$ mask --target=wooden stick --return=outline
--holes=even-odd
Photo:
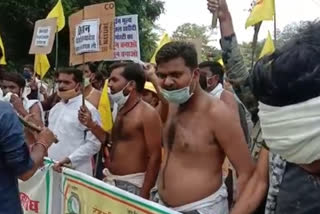
[[[43,130],[41,128],[30,122],[26,121],[23,117],[18,114],[17,114],[19,119],[25,127],[26,127],[38,133],[39,133]],[[56,138],[55,137],[54,143],[58,143],[58,139]]]

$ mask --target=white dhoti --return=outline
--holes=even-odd
[[[227,214],[229,213],[228,202],[228,195],[226,187],[224,183],[216,192],[209,196],[205,198],[195,202],[178,207],[168,207],[176,211],[184,213],[193,212],[197,212],[201,214]],[[166,206],[164,202],[160,201],[162,200],[160,198],[159,203],[160,204]]]
[[[116,175],[112,174],[107,168],[103,170],[103,175],[104,173],[105,177],[103,180],[104,182],[117,187],[121,189],[129,192],[136,195],[139,195],[144,182],[145,177],[145,173],[138,173],[120,176],[121,175]]]

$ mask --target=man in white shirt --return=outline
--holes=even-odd
[[[86,127],[79,122],[78,117],[78,111],[82,105],[83,96],[81,94],[81,89],[83,80],[83,76],[81,70],[71,68],[69,69],[64,69],[59,72],[57,80],[58,86],[58,95],[62,100],[52,108],[49,115],[49,127],[57,137],[59,139],[59,143],[51,147],[48,152],[50,158],[59,161],[53,166],[56,171],[61,172],[61,167],[66,164],[71,164],[71,166],[77,170],[92,176],[93,167],[92,164],[92,158],[100,149],[101,143]],[[86,101],[85,104],[91,113],[93,120],[100,125],[100,117],[98,111],[93,105]]]

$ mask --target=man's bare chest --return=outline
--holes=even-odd
[[[163,131],[164,137],[164,143],[166,147],[170,150],[174,149],[180,151],[204,151],[212,148],[213,145],[215,145],[215,138],[210,123],[205,118],[201,117],[197,117],[195,115],[191,117],[186,116],[182,117],[177,117],[175,116],[170,119],[165,126]]]

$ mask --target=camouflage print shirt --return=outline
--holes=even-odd
[[[235,34],[227,37],[222,38],[220,42],[223,53],[222,57],[226,68],[226,72],[228,80],[233,86],[235,92],[242,102],[250,112],[252,115],[255,125],[253,129],[252,136],[253,145],[251,149],[252,154],[255,160],[257,159],[262,146],[264,143],[261,134],[260,122],[259,122],[257,114],[258,112],[258,103],[253,94],[250,87],[250,74],[248,70],[245,65],[244,60],[239,47],[237,41]],[[286,163],[280,156],[270,153],[269,164],[269,188],[266,205],[265,214],[274,214],[276,209],[277,196],[279,192],[280,186],[284,173],[285,173]]]

